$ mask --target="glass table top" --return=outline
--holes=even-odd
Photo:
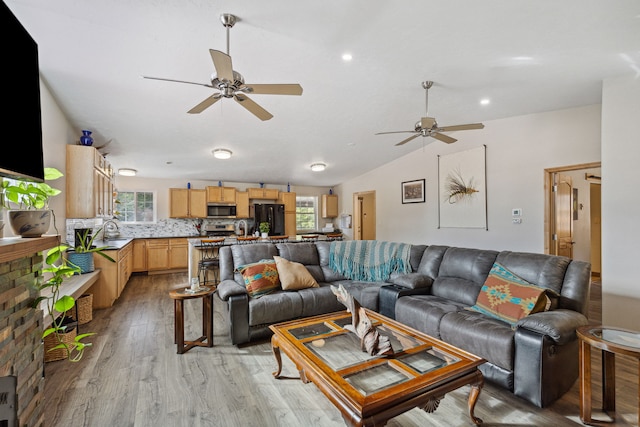
[[[595,337],[612,343],[629,347],[635,348],[640,350],[640,332],[638,333],[610,328],[605,327],[601,328],[595,328],[590,330],[590,334]]]

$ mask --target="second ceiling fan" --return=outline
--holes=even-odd
[[[141,76],[144,78],[165,81],[199,85],[219,90],[219,92],[208,97],[187,112],[191,114],[200,113],[218,101],[223,98],[232,98],[250,112],[263,121],[270,119],[274,116],[247,96],[247,94],[282,95],[301,95],[303,90],[299,84],[251,84],[245,83],[243,76],[232,68],[232,61],[229,55],[229,30],[237,22],[237,16],[230,14],[221,14],[220,19],[227,31],[227,53],[212,49],[209,50],[216,72],[211,77],[211,84],[193,82],[148,76]]]
[[[485,127],[482,123],[478,123],[440,127],[437,123],[435,118],[431,117],[428,117],[428,90],[432,87],[433,83],[432,81],[425,81],[421,83],[425,90],[426,104],[426,117],[422,117],[420,121],[416,122],[414,130],[410,131],[402,131],[380,132],[374,135],[402,133],[412,133],[415,134],[395,144],[397,146],[402,145],[420,136],[426,137],[428,136],[449,144],[456,142],[457,139],[442,134],[442,132],[449,132],[465,130],[481,129]]]

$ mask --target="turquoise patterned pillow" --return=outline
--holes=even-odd
[[[246,289],[250,297],[257,298],[271,293],[280,288],[280,282],[275,260],[262,260],[254,263],[239,266],[236,270],[242,274]]]

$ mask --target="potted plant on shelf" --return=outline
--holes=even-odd
[[[267,222],[261,222],[259,225],[259,229],[261,233],[261,237],[263,238],[267,238],[270,228],[270,224]]]
[[[64,280],[79,272],[79,268],[68,263],[62,255],[70,246],[61,244],[47,251],[46,261],[47,267],[42,269],[43,273],[49,273],[50,277],[43,282],[35,284],[40,296],[34,300],[33,307],[40,308],[42,302],[46,301],[44,309],[52,320],[51,326],[43,332],[42,339],[53,336],[57,345],[47,349],[51,351],[65,348],[68,360],[75,362],[81,360],[85,349],[93,344],[83,342],[84,339],[96,333],[87,333],[76,335],[71,341],[65,338],[77,326],[70,322],[71,317],[67,315],[77,303],[73,297],[66,295],[60,295],[60,288]]]
[[[45,182],[41,183],[18,180],[2,180],[2,186],[1,203],[3,208],[8,209],[8,220],[14,233],[23,237],[39,237],[48,231],[50,225],[52,213],[48,206],[49,198],[60,194],[61,190],[53,188]],[[44,168],[45,181],[56,180],[64,175],[55,168]]]
[[[102,230],[102,228],[100,228],[90,237],[89,233],[90,229],[85,229],[81,232],[77,230],[78,235],[76,240],[78,243],[74,248],[70,248],[67,252],[67,258],[69,263],[80,268],[79,274],[88,273],[94,271],[94,266],[93,253],[96,253],[112,262],[116,262],[113,258],[103,252],[109,246],[103,246],[97,247],[93,245],[95,238]]]

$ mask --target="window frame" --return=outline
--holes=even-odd
[[[307,232],[314,232],[318,230],[319,222],[319,197],[314,195],[310,195],[300,196],[296,195],[296,228],[298,234],[303,234]],[[299,227],[299,223],[298,218],[299,215],[309,215],[309,214],[298,213],[298,199],[313,199],[313,210],[314,224],[314,228],[303,228]]]
[[[153,199],[152,204],[152,219],[148,221],[126,221],[120,218],[119,215],[114,215],[118,220],[121,224],[132,225],[144,225],[155,224],[157,223],[158,211],[157,206],[158,202],[157,191],[155,190],[125,190],[121,191],[118,191],[118,196],[116,199],[117,201],[120,194],[127,193],[134,193],[134,205],[137,205],[137,198],[139,193],[148,193],[152,194]],[[133,213],[136,218],[138,217],[137,206]],[[121,211],[117,207],[121,204],[117,202],[116,207],[116,211]]]

